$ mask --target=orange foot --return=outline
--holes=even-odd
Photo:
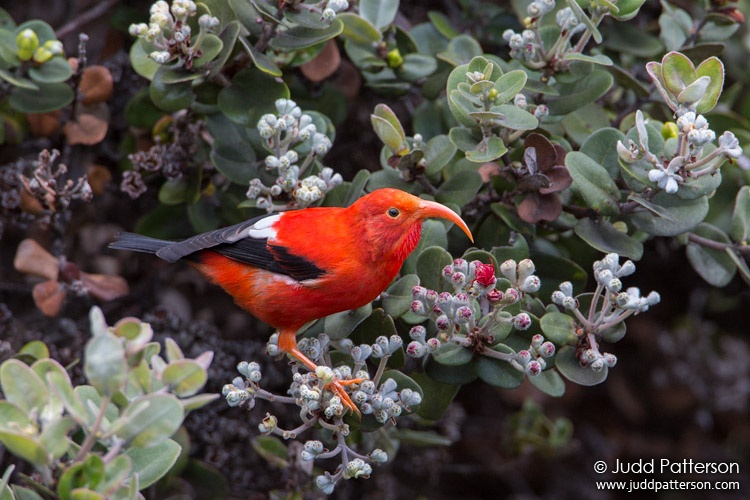
[[[355,414],[361,418],[361,413],[345,389],[345,385],[360,384],[366,379],[345,379],[347,380],[336,379],[331,370],[320,370],[328,367],[320,367],[313,362],[297,349],[296,345],[290,348],[285,348],[280,345],[280,347],[311,370],[317,377],[325,382],[324,389],[332,392],[339,397],[343,406],[353,414]]]
[[[329,390],[339,397],[343,406],[349,410],[353,414],[357,414],[361,419],[361,413],[344,388],[344,386],[356,384],[360,384],[366,380],[364,379],[349,379],[345,380],[337,379],[324,386],[324,389]]]

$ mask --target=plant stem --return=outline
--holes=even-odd
[[[91,450],[96,442],[99,429],[102,423],[108,406],[110,401],[110,396],[103,396],[96,419],[92,427],[89,431],[79,451],[74,460],[74,462],[82,461]]]

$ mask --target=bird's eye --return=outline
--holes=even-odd
[[[394,218],[398,217],[400,213],[398,209],[396,208],[389,208],[387,212],[387,215],[392,218]]]

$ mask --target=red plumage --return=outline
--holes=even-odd
[[[154,253],[170,262],[187,255],[195,259],[199,270],[233,297],[239,306],[279,330],[279,346],[314,371],[317,367],[296,348],[296,332],[308,322],[338,312],[358,308],[374,300],[397,275],[404,261],[418,244],[423,220],[429,217],[444,218],[457,224],[471,238],[469,228],[455,213],[442,205],[393,189],[380,189],[363,197],[347,208],[311,208],[271,215],[174,243],[129,234],[121,236],[111,247]],[[334,381],[332,388],[352,412],[357,409],[343,389],[343,381]]]

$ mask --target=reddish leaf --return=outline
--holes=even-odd
[[[82,76],[79,89],[83,96],[81,102],[85,105],[90,105],[100,103],[108,100],[112,97],[113,91],[113,79],[109,70],[102,66],[94,65],[86,68]]]
[[[26,116],[29,126],[33,134],[38,137],[50,137],[59,131],[61,127],[60,117],[61,115],[61,109],[46,113],[28,113]]]
[[[59,269],[59,263],[57,259],[33,239],[24,239],[19,245],[14,260],[14,268],[20,272],[30,274],[51,280],[57,280]]]
[[[32,293],[33,299],[37,307],[44,315],[52,317],[57,315],[60,311],[66,294],[64,289],[55,279],[36,284],[33,288]]]
[[[92,145],[96,144],[102,141],[106,135],[108,127],[109,117],[109,108],[102,103],[94,107],[89,107],[82,110],[75,120],[68,121],[65,125],[64,132],[69,144],[73,145],[77,144]]]
[[[97,274],[92,274],[81,272],[81,280],[90,294],[96,298],[103,301],[110,301],[129,293],[129,288],[127,283],[121,276],[116,276]]]
[[[562,211],[562,204],[558,194],[542,195],[535,192],[530,192],[520,203],[517,208],[519,217],[526,222],[533,223],[537,223],[543,220],[550,221],[555,221]]]
[[[314,82],[319,82],[324,80],[334,74],[340,65],[341,59],[339,50],[334,40],[329,40],[323,50],[313,59],[302,65],[300,69],[305,77]]]

